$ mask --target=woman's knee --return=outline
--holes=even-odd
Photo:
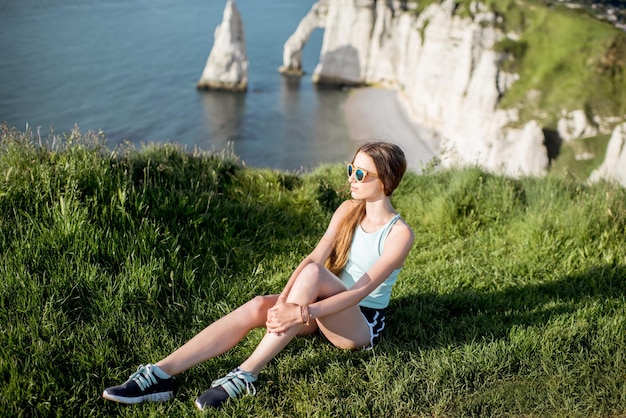
[[[314,280],[319,280],[324,273],[326,272],[326,268],[322,264],[318,263],[310,263],[305,266],[299,274],[298,279],[303,279],[308,282]]]
[[[297,293],[303,291],[307,292],[312,289],[317,289],[319,286],[321,276],[324,268],[321,264],[317,263],[312,263],[306,265],[300,272],[296,278],[291,291]]]
[[[276,300],[276,296],[256,296],[241,306],[242,311],[243,310],[246,317],[257,326],[261,326],[264,325],[267,317],[267,311],[274,305]]]
[[[305,266],[299,274],[293,286],[292,291],[294,293],[315,293],[314,298],[327,297],[346,290],[346,286],[321,263],[310,263]]]

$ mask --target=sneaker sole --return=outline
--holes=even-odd
[[[105,390],[102,395],[103,398],[113,401],[126,404],[136,404],[146,402],[158,402],[167,401],[173,398],[173,391],[164,392],[149,394],[137,397],[126,397],[111,395]]]

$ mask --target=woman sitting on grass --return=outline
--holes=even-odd
[[[406,169],[405,155],[398,146],[385,142],[367,143],[359,148],[347,170],[352,199],[343,202],[335,212],[326,231],[315,248],[296,268],[281,294],[256,297],[210,325],[173,353],[156,363],[142,366],[122,385],[108,388],[101,395],[106,399],[126,403],[168,400],[173,397],[173,377],[204,361],[219,355],[234,347],[252,329],[266,326],[267,332],[250,357],[224,377],[213,382],[210,388],[195,400],[197,408],[218,407],[228,399],[238,397],[244,393],[257,393],[253,385],[263,367],[285,347],[296,335],[309,335],[319,330],[335,346],[342,349],[370,349],[385,326],[385,309],[388,305],[392,287],[414,242],[414,233],[391,205],[390,196],[399,184]]]

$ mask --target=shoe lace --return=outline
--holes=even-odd
[[[128,381],[134,381],[139,387],[142,391],[151,386],[157,383],[157,377],[153,374],[151,365],[140,365],[135,373],[134,373],[129,377]]]
[[[211,387],[221,386],[227,392],[230,397],[235,398],[241,394],[242,394],[244,389],[249,394],[256,395],[256,389],[252,383],[257,379],[251,372],[247,372],[237,368],[230,372],[225,376],[212,382]]]

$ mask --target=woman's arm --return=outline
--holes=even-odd
[[[335,313],[357,304],[387,279],[396,268],[401,268],[414,242],[414,234],[410,227],[402,221],[396,223],[392,228],[385,242],[383,252],[381,256],[365,275],[363,275],[349,290],[337,294],[309,305],[309,311],[312,317],[317,318]]]
[[[342,221],[345,216],[351,211],[355,204],[353,200],[346,200],[335,211],[327,228],[324,234],[312,252],[301,261],[290,277],[279,297],[277,303],[285,303],[295,280],[305,266],[311,263],[324,263],[329,256],[332,249],[332,246]]]

